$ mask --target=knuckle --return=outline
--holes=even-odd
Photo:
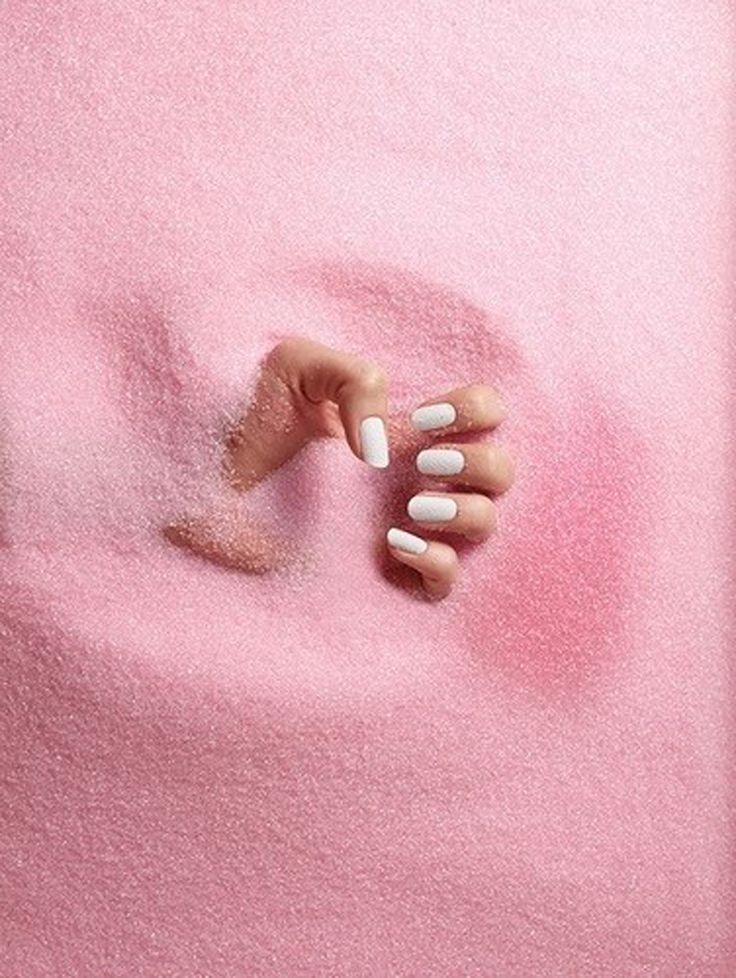
[[[496,508],[491,500],[487,497],[479,496],[477,504],[477,521],[480,527],[490,532],[496,531],[497,523],[497,515]]]
[[[459,560],[456,552],[451,547],[447,546],[438,551],[436,561],[436,567],[438,574],[441,578],[449,583],[454,583],[457,578],[459,571]]]
[[[472,389],[477,392],[479,396],[486,400],[490,400],[492,401],[500,398],[500,392],[495,386],[488,384],[477,384],[472,385]]]
[[[383,368],[379,365],[371,361],[358,361],[355,368],[355,374],[356,380],[362,389],[370,393],[384,393],[387,383],[386,374]]]
[[[476,408],[484,406],[493,395],[492,390],[486,386],[478,384],[474,384],[469,386],[466,390],[465,397],[467,404]]]
[[[484,421],[493,418],[498,413],[498,409],[500,405],[500,398],[497,392],[492,387],[477,385],[472,390],[470,397],[470,409],[474,415],[480,420]]]
[[[425,583],[425,588],[428,592],[430,598],[434,601],[441,601],[449,597],[452,591],[452,585],[448,584],[440,584],[434,583],[431,587],[427,587]]]
[[[512,459],[506,451],[502,449],[498,451],[496,463],[500,481],[505,489],[511,488],[515,480],[515,467]]]
[[[267,356],[267,362],[271,365],[281,365],[287,363],[296,357],[302,351],[305,342],[299,337],[287,337],[275,345],[271,350]]]
[[[481,443],[476,446],[476,450],[478,465],[484,476],[489,479],[493,480],[498,477],[499,469],[499,461],[500,453],[498,448],[492,444],[488,443]]]

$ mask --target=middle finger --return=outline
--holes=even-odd
[[[496,525],[496,517],[495,506],[488,496],[474,493],[444,493],[435,491],[419,493],[410,498],[407,504],[407,514],[424,528],[440,532],[448,532],[462,535],[473,541],[482,541],[494,532]]]
[[[504,449],[489,443],[444,444],[420,451],[416,458],[416,465],[419,472],[443,482],[471,486],[484,491],[496,493],[505,492],[513,483],[513,466],[510,458]]]

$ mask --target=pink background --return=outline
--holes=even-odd
[[[0,974],[9,978],[317,978],[634,978],[725,978],[736,973],[733,933],[733,692],[729,555],[733,547],[733,318],[733,5],[725,0],[259,2],[6,0],[0,11],[2,62],[0,180],[0,587]],[[288,573],[260,579],[218,569],[170,547],[159,532],[167,520],[228,501],[216,468],[223,425],[243,407],[261,355],[290,332],[378,359],[390,374],[395,411],[473,379],[498,384],[511,415],[497,436],[517,458],[518,484],[501,503],[498,538],[463,555],[463,584],[449,602],[431,606],[384,572],[381,535],[412,489],[401,466],[387,475],[367,470],[338,441],[315,444],[245,503],[306,555]]]

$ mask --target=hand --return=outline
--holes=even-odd
[[[223,460],[224,475],[234,488],[245,491],[256,485],[298,453],[312,438],[344,437],[356,457],[379,469],[389,464],[386,376],[376,364],[299,337],[279,343],[264,360],[251,403],[243,417],[227,436]],[[503,419],[503,408],[494,389],[480,385],[460,388],[422,405],[411,417],[416,436],[398,447],[417,447],[416,432],[429,443],[416,456],[417,469],[434,483],[435,488],[410,498],[407,513],[420,527],[431,532],[459,534],[475,542],[486,538],[495,529],[495,510],[488,493],[504,492],[513,481],[512,464],[504,451],[488,443],[430,443],[434,436],[466,435],[495,427]],[[292,561],[296,555],[286,541],[273,538],[229,504],[222,511],[201,517],[183,519],[165,528],[165,536],[172,542],[218,564],[261,574]],[[419,572],[426,592],[435,599],[448,596],[458,575],[457,551],[445,542],[429,541],[395,527],[387,533],[391,556]],[[441,486],[470,489],[479,491],[446,491]]]
[[[265,361],[252,402],[246,414],[229,436],[225,460],[227,473],[232,483],[241,490],[252,487],[291,458],[312,438],[328,436],[344,436],[355,456],[376,468],[386,468],[389,462],[387,434],[387,383],[383,370],[377,365],[306,339],[294,338],[284,341],[274,348]]]
[[[453,442],[450,437],[495,428],[504,418],[504,410],[498,394],[489,386],[473,385],[457,389],[421,405],[412,415],[412,427],[427,435],[428,442],[416,455],[416,469],[427,478],[429,488],[411,497],[407,504],[407,514],[418,528],[429,533],[449,533],[461,535],[472,541],[483,541],[494,531],[496,524],[495,506],[488,495],[505,492],[513,483],[513,468],[510,458],[503,449],[489,443]],[[425,591],[433,598],[443,598],[449,594],[457,578],[459,564],[456,550],[446,543],[427,540],[422,536],[394,527],[388,531],[387,540],[392,556],[420,573]],[[428,440],[435,437],[441,438],[436,444]]]
[[[387,384],[384,372],[375,364],[304,338],[290,338],[276,345],[263,363],[251,403],[243,417],[227,436],[223,462],[225,476],[232,486],[242,491],[252,488],[298,453],[311,439],[323,437],[344,437],[355,455],[373,467],[386,468],[389,462],[387,430]],[[295,557],[286,541],[276,540],[228,503],[220,512],[180,520],[164,529],[167,540],[218,564],[258,573],[272,570]]]

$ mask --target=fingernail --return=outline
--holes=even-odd
[[[377,416],[373,416],[363,419],[360,425],[361,454],[364,461],[370,466],[381,469],[386,468],[389,463],[389,451],[385,425],[383,419]]]
[[[413,519],[419,522],[445,522],[453,520],[456,516],[458,511],[457,504],[454,499],[428,495],[416,495],[409,500],[407,506],[408,515]]]
[[[421,431],[427,431],[445,427],[454,423],[457,416],[456,408],[449,402],[445,402],[423,406],[417,409],[411,414],[411,421],[414,428]]]
[[[422,451],[417,455],[416,464],[419,471],[424,474],[431,475],[454,475],[460,473],[465,465],[465,458],[462,452],[456,449],[427,449]]]
[[[428,547],[428,543],[420,537],[397,528],[390,528],[387,534],[387,541],[390,546],[400,551],[415,555],[419,555],[424,554]]]

